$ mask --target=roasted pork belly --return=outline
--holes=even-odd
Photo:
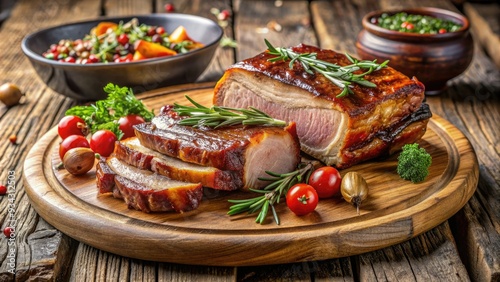
[[[266,171],[272,171],[278,173],[284,173],[292,171],[296,168],[300,160],[300,149],[294,123],[290,123],[287,127],[253,126],[234,126],[221,129],[199,128],[177,124],[182,118],[172,111],[170,107],[166,107],[152,121],[134,126],[136,134],[142,145],[156,151],[181,160],[203,166],[213,167],[220,170],[236,172],[244,184],[244,187],[260,188],[266,183],[258,179],[267,176]]]
[[[340,98],[336,97],[342,90],[319,73],[308,74],[297,61],[290,70],[288,61],[269,62],[271,55],[264,52],[254,57],[247,59],[234,65],[227,70],[214,89],[214,105],[244,108],[252,106],[276,118],[296,123],[301,149],[306,153],[328,164],[341,168],[346,168],[360,162],[397,151],[404,144],[414,142],[423,136],[426,130],[426,126],[431,114],[427,105],[423,103],[424,95],[424,85],[415,78],[411,79],[389,66],[365,76],[365,79],[375,84],[374,88],[352,84],[352,94]],[[300,53],[317,53],[318,59],[341,65],[352,64],[346,57],[333,51],[305,45],[300,45],[291,49]]]
[[[146,212],[157,212],[172,211],[183,212],[192,210],[198,207],[203,195],[202,187],[200,183],[189,183],[173,180],[146,170],[142,170],[124,163],[114,157],[110,157],[105,160],[101,160],[97,165],[97,180],[99,193],[112,193],[115,198],[123,199],[130,208]]]
[[[197,183],[200,182],[205,187],[220,190],[234,190],[244,188],[244,183],[240,173],[233,171],[225,171],[212,167],[203,166],[182,161],[176,158],[170,157],[152,150],[141,145],[140,141],[135,137],[116,142],[114,156],[123,162],[141,169],[147,169],[175,180]]]

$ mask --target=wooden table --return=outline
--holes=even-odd
[[[475,149],[480,164],[480,176],[477,191],[468,203],[456,215],[435,228],[404,243],[361,255],[330,260],[255,267],[215,267],[184,265],[136,260],[104,252],[73,240],[46,223],[31,207],[23,186],[22,169],[25,156],[36,141],[58,122],[68,108],[76,104],[73,100],[59,95],[44,85],[38,78],[20,49],[21,40],[28,33],[41,28],[78,20],[90,19],[103,15],[121,15],[163,12],[166,1],[73,0],[63,1],[20,0],[14,6],[10,16],[2,25],[0,31],[0,63],[1,83],[10,81],[20,86],[27,96],[25,104],[9,108],[0,105],[0,182],[6,183],[9,175],[15,175],[15,219],[17,223],[15,271],[9,265],[8,240],[2,236],[0,240],[0,281],[50,280],[93,281],[268,281],[285,280],[308,281],[500,281],[500,129],[500,71],[485,53],[477,40],[474,59],[469,69],[461,76],[449,82],[449,89],[440,95],[426,98],[433,112],[447,119],[465,134]],[[227,67],[236,61],[249,57],[264,50],[264,38],[269,38],[278,46],[293,46],[301,42],[355,54],[355,41],[361,26],[361,16],[374,9],[404,6],[433,6],[457,10],[449,1],[344,0],[330,1],[251,1],[247,0],[201,1],[171,0],[177,12],[201,15],[215,20],[210,11],[212,7],[231,10],[232,17],[224,35],[237,41],[238,48],[219,48],[209,68],[200,76],[199,81],[216,81]],[[7,196],[0,200],[0,224],[3,230],[7,223],[8,203]],[[10,135],[17,135],[17,144],[13,145],[7,140]],[[467,10],[477,11],[468,3]],[[482,30],[474,30],[475,37]]]

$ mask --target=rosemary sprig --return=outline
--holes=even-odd
[[[360,61],[345,53],[345,55],[352,64],[350,65],[342,66],[317,59],[317,53],[297,53],[288,48],[274,47],[269,41],[265,39],[265,42],[268,48],[267,54],[277,56],[268,60],[272,62],[290,60],[289,64],[289,68],[292,69],[295,62],[299,62],[307,73],[312,74],[315,72],[320,73],[337,86],[343,90],[337,97],[343,97],[354,92],[350,89],[352,82],[366,87],[375,87],[377,86],[373,83],[364,79],[364,76],[385,67],[390,62],[387,60],[381,64],[377,64],[376,60],[372,61],[364,60]],[[360,74],[355,74],[355,72],[359,70],[364,70],[364,72]]]
[[[189,117],[181,120],[178,124],[199,127],[207,126],[205,127],[217,128],[238,125],[254,125],[277,126],[286,126],[286,122],[281,120],[275,119],[260,110],[250,107],[247,109],[213,106],[209,108],[202,105],[196,102],[188,96],[184,96],[195,106],[185,106],[175,103],[173,110],[182,116],[189,116]]]
[[[264,188],[261,190],[251,189],[249,190],[263,195],[249,199],[235,200],[228,200],[229,202],[234,204],[229,208],[228,215],[234,215],[246,212],[250,214],[260,211],[255,221],[260,224],[262,224],[267,216],[269,209],[271,209],[275,221],[279,226],[280,222],[277,212],[274,207],[274,205],[279,203],[281,198],[285,196],[289,189],[294,185],[303,181],[307,181],[314,167],[312,163],[302,163],[297,170],[289,173],[282,174],[266,171],[266,173],[272,177],[266,178],[260,178],[258,179],[271,182]]]

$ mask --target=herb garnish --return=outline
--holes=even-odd
[[[253,125],[276,126],[286,126],[286,122],[281,120],[275,119],[263,112],[250,106],[248,109],[213,106],[209,108],[202,105],[196,102],[188,96],[184,96],[195,106],[185,106],[174,103],[174,107],[173,110],[182,116],[189,116],[189,117],[181,120],[178,124],[199,127],[206,127],[217,128],[235,125]]]
[[[260,178],[258,179],[271,182],[261,190],[251,189],[249,190],[257,193],[264,194],[262,195],[251,199],[235,200],[228,200],[229,202],[234,204],[229,209],[228,215],[236,215],[244,212],[253,213],[260,211],[255,221],[260,224],[262,224],[267,216],[270,207],[275,221],[279,226],[280,222],[277,212],[274,207],[274,203],[279,203],[281,198],[285,196],[288,190],[294,185],[303,181],[307,181],[314,167],[312,163],[302,163],[297,170],[289,173],[282,174],[266,171],[266,173],[273,177],[267,178]]]
[[[290,60],[289,64],[289,68],[292,69],[295,62],[299,62],[307,73],[312,74],[315,72],[320,73],[337,86],[343,90],[337,97],[340,98],[353,93],[350,87],[351,83],[355,83],[367,87],[375,87],[377,86],[373,83],[364,79],[364,76],[378,70],[382,69],[388,64],[389,60],[377,65],[376,60],[372,61],[365,60],[359,61],[346,53],[344,54],[352,64],[350,65],[342,66],[317,59],[317,53],[297,53],[288,48],[274,47],[269,41],[265,39],[265,42],[268,48],[267,54],[278,56],[268,60],[272,62]],[[358,74],[354,74],[354,72],[359,70],[365,70],[365,72]]]
[[[107,99],[96,101],[95,103],[88,106],[76,106],[67,110],[65,114],[77,116],[83,119],[89,128],[91,133],[95,132],[102,129],[107,129],[113,132],[116,136],[118,140],[123,136],[123,132],[119,128],[118,119],[122,117],[132,114],[138,115],[144,118],[144,120],[149,121],[154,117],[153,111],[148,111],[142,102],[135,97],[132,90],[126,87],[120,87],[109,82],[104,88],[104,90],[108,95]]]

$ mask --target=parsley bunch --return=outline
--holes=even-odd
[[[76,106],[67,110],[65,114],[77,116],[83,119],[91,133],[104,129],[112,131],[116,136],[118,140],[123,136],[123,132],[119,128],[118,120],[122,117],[132,114],[139,115],[146,121],[150,121],[154,116],[153,111],[147,110],[143,103],[135,97],[132,90],[126,87],[120,87],[111,83],[110,83],[104,87],[104,91],[109,95],[106,99],[97,101],[93,104],[86,106]]]

